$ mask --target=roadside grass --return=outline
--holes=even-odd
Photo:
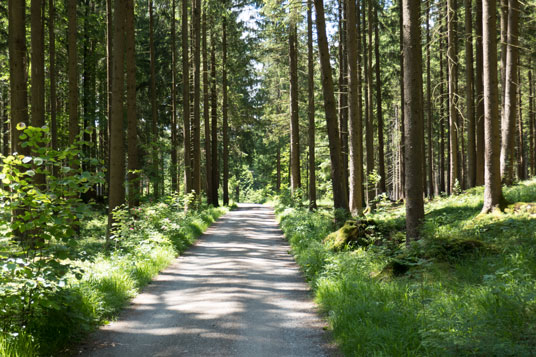
[[[42,308],[30,322],[22,334],[0,335],[0,356],[24,356],[69,354],[68,347],[85,336],[100,325],[105,324],[116,317],[123,307],[160,271],[170,264],[172,260],[194,242],[198,236],[219,217],[226,212],[226,208],[205,207],[186,213],[182,207],[176,206],[169,202],[146,203],[125,215],[111,243],[110,252],[105,252],[106,215],[97,213],[92,220],[84,222],[80,234],[80,238],[72,248],[78,258],[70,261],[71,271],[67,286],[56,293],[49,308]]]
[[[384,243],[334,253],[323,243],[323,239],[336,228],[332,211],[323,209],[312,213],[303,208],[286,208],[279,206],[277,211],[281,227],[290,242],[297,260],[314,290],[316,301],[326,314],[335,337],[346,356],[451,356],[470,355],[493,356],[534,356],[536,345],[536,179],[503,189],[510,204],[504,213],[481,215],[483,188],[478,187],[456,196],[437,198],[427,203],[422,240],[409,249],[400,240],[404,233],[404,206],[395,206],[385,203],[367,217],[375,222],[383,234]],[[444,250],[445,242],[477,241],[485,248],[468,251]],[[405,259],[411,266],[406,273],[398,275],[390,274],[386,267],[396,259]]]

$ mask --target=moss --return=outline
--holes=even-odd
[[[375,236],[377,232],[375,222],[371,220],[347,220],[343,226],[338,230],[328,235],[323,242],[330,250],[339,251],[349,247],[365,247],[373,244],[375,240]]]

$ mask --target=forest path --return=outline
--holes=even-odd
[[[93,334],[88,342],[80,348],[80,354],[87,356],[224,356],[329,356],[338,355],[337,349],[328,343],[326,332],[322,329],[324,322],[318,317],[307,286],[293,258],[288,252],[290,248],[276,222],[271,208],[261,205],[241,204],[238,209],[230,212],[209,228],[196,244],[159,275],[141,294],[137,296],[116,322],[111,323]]]

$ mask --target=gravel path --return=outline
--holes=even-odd
[[[289,247],[276,223],[272,209],[263,205],[241,204],[238,209],[230,212],[208,229],[195,245],[155,279],[132,303],[124,312],[118,321],[103,327],[93,335],[88,342],[80,347],[80,354],[87,356],[234,356],[334,356],[339,355],[335,347],[328,342],[327,334],[322,327],[326,325],[317,315],[307,286],[289,251]]]

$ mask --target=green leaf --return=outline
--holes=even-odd
[[[19,130],[23,130],[27,127],[25,123],[23,122],[19,122],[18,124],[17,122],[16,129]]]
[[[35,174],[36,174],[34,170],[28,170],[24,173],[27,175],[31,177],[35,176]]]
[[[22,160],[23,163],[26,164],[32,161],[32,157],[28,156],[25,156]]]

